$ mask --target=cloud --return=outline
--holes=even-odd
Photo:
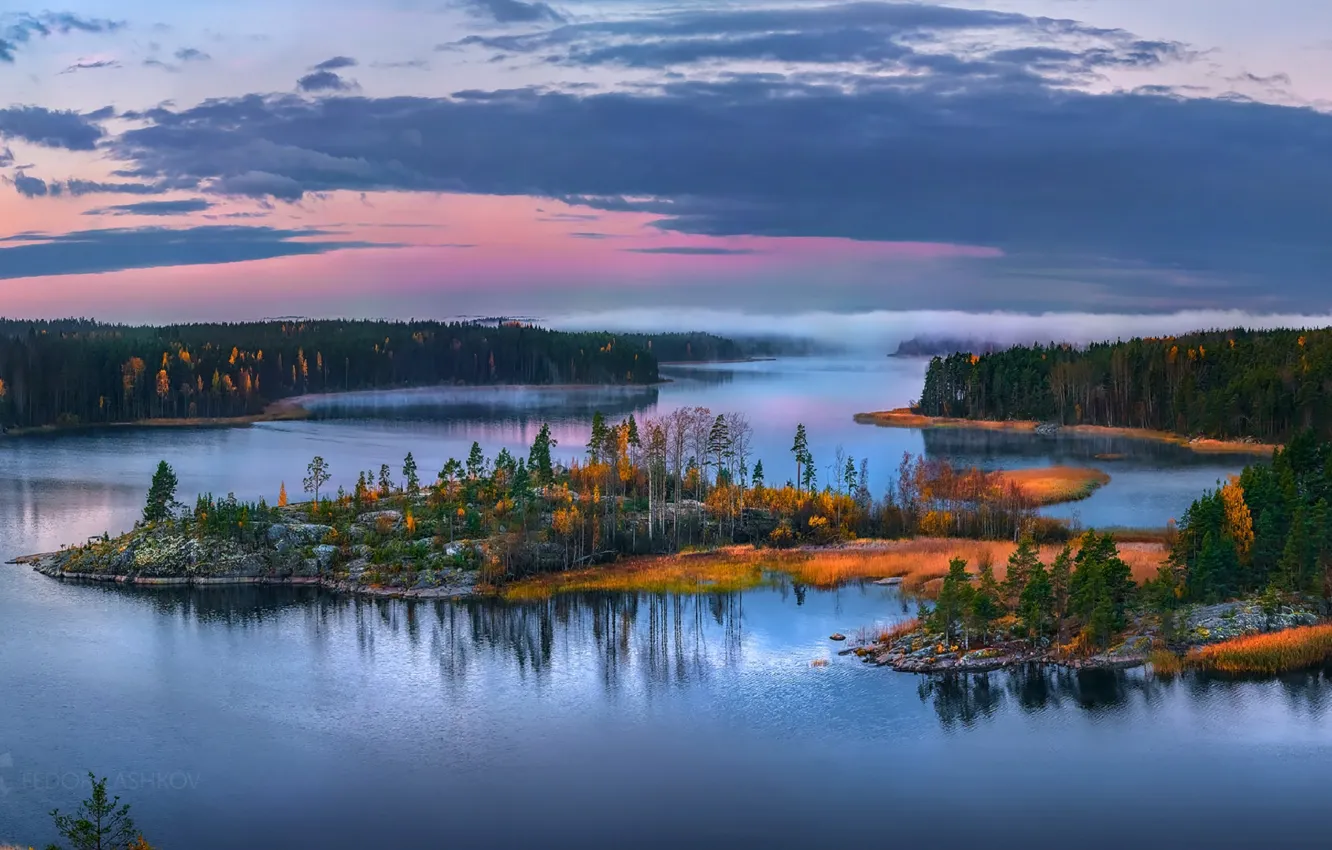
[[[214,205],[210,202],[202,199],[184,199],[165,201],[152,201],[115,205],[86,211],[84,215],[131,215],[162,216],[181,215],[208,210]]]
[[[47,38],[54,34],[64,35],[75,32],[92,33],[108,33],[117,31],[125,26],[124,22],[94,18],[85,18],[69,12],[45,12],[35,15],[26,13],[14,14],[0,14],[0,62],[14,62],[16,54],[20,47],[35,38]]]
[[[631,248],[620,249],[626,252],[644,254],[696,256],[715,256],[746,255],[755,253],[754,249],[732,249],[717,247],[685,246],[665,246],[663,247]]]
[[[430,65],[426,60],[420,59],[412,59],[410,60],[372,62],[371,67],[378,69],[405,69],[428,70]]]
[[[0,147],[0,167],[10,166],[14,163],[15,159],[11,149],[5,145],[4,147]]]
[[[175,65],[165,62],[156,58],[150,58],[143,60],[142,65],[146,67],[158,68],[171,73],[179,72],[179,67]]]
[[[906,75],[945,75],[950,81],[970,77],[1032,82],[1053,81],[1066,85],[1093,80],[1106,68],[1150,67],[1193,58],[1191,50],[1175,42],[1143,40],[1123,30],[1092,27],[1074,21],[1039,18],[1013,13],[920,4],[865,2],[839,5],[814,5],[768,8],[698,10],[620,20],[580,23],[518,35],[472,36],[444,47],[482,46],[508,54],[537,54],[545,61],[578,66],[619,65],[642,68],[666,68],[714,61],[854,65]],[[1052,44],[1002,48],[1016,36]]]
[[[37,106],[16,106],[0,110],[0,137],[17,138],[49,147],[64,148],[71,150],[93,150],[104,134],[102,128],[84,116],[72,111],[55,111]]]
[[[18,192],[27,198],[44,197],[50,194],[59,194],[59,184],[55,184],[49,187],[44,180],[29,176],[20,171],[12,178],[12,182]]]
[[[201,50],[190,47],[187,47],[176,50],[174,55],[177,60],[183,62],[203,62],[211,60],[211,56],[207,53]]]
[[[307,92],[332,91],[349,91],[358,87],[356,83],[347,81],[332,71],[322,70],[311,73],[300,78],[297,82],[298,89]]]
[[[164,194],[168,189],[163,185],[123,182],[113,182],[91,181],[79,179],[69,179],[63,185],[70,195],[77,196],[96,194],[115,194],[148,195]]]
[[[997,248],[992,286],[974,296],[996,302],[1043,286],[1060,299],[1169,297],[1190,303],[1328,296],[1312,285],[1332,266],[1332,248],[1324,229],[1332,196],[1332,116],[1308,109],[1150,91],[1091,94],[1067,83],[1097,69],[1171,61],[1186,48],[1072,22],[920,4],[862,4],[851,6],[711,12],[555,27],[533,36],[505,36],[508,49],[567,57],[642,43],[685,45],[688,56],[804,56],[812,65],[799,70],[697,74],[619,90],[571,92],[538,88],[459,92],[451,97],[328,98],[250,95],[145,112],[147,123],[113,139],[107,147],[147,182],[195,183],[210,193],[290,200],[329,191],[439,191],[550,197],[603,211],[652,214],[661,230],[713,236],[838,237],[871,241],[944,243]],[[770,30],[796,40],[762,55],[746,43]],[[1159,283],[1181,271],[1202,272],[1209,286]],[[951,37],[997,31],[1002,35],[965,48]],[[1139,270],[1153,273],[1151,285],[1132,278]]]
[[[464,0],[464,4],[473,14],[488,18],[500,24],[549,22],[562,23],[566,18],[545,2],[526,2],[522,0]]]
[[[60,74],[68,74],[84,70],[106,69],[113,68],[121,68],[120,61],[113,59],[81,59],[66,67]]]
[[[89,230],[56,235],[26,233],[0,239],[0,243],[23,243],[0,248],[0,279],[99,273],[128,269],[170,266],[223,264],[295,255],[310,255],[348,249],[398,247],[389,243],[372,243],[349,240],[305,241],[331,235],[327,231],[278,229],[269,227],[232,225],[207,225],[190,228],[178,229],[156,227]]]
[[[320,71],[331,71],[349,67],[354,67],[358,65],[357,60],[351,57],[339,55],[331,58],[312,66],[311,70]]]

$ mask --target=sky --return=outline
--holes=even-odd
[[[972,315],[977,329],[1023,327],[1034,317],[1100,334],[1207,320],[1324,316],[1332,307],[1332,5],[1321,0],[980,0],[952,3],[575,0],[243,0],[198,2],[68,0],[64,5],[0,10],[0,316],[85,316],[124,322],[307,316],[440,317],[499,314],[544,319],[558,325],[708,326],[835,327],[834,336],[878,321],[909,329]]]

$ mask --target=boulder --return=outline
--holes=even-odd
[[[320,544],[333,529],[326,525],[302,523],[287,526],[288,537],[301,545]]]
[[[331,569],[337,557],[339,551],[337,546],[325,544],[313,546],[313,555],[319,570],[324,571]]]
[[[401,523],[403,518],[402,513],[396,510],[382,510],[362,514],[357,518],[358,523],[362,524],[369,527],[376,527],[382,519],[387,521],[395,527]]]
[[[846,636],[840,633],[834,633],[830,636],[830,640],[837,641],[842,641],[846,640]]]

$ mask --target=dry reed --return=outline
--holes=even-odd
[[[1185,660],[1191,666],[1210,671],[1236,675],[1257,674],[1269,675],[1287,671],[1309,668],[1332,658],[1332,623],[1287,629],[1280,631],[1237,638],[1192,650]]]
[[[1079,500],[1087,498],[1099,488],[1110,482],[1110,476],[1101,470],[1085,467],[1054,466],[1050,467],[999,471],[998,476],[1002,483],[1015,485],[1021,493],[1035,505],[1050,505]]]
[[[1165,649],[1156,649],[1149,653],[1148,659],[1155,674],[1163,676],[1175,676],[1182,672],[1184,664],[1183,659],[1177,654]]]
[[[1000,581],[1006,574],[1006,561],[1016,547],[1012,542],[935,538],[916,538],[897,541],[877,541],[825,549],[774,550],[737,546],[701,553],[629,559],[620,565],[549,574],[520,581],[500,589],[501,596],[514,601],[541,599],[561,592],[604,591],[689,593],[745,590],[763,584],[768,572],[784,572],[800,583],[828,589],[858,579],[901,578],[904,592],[928,596],[936,590],[953,557],[966,558],[973,572],[983,558],[989,558]],[[1160,544],[1132,543],[1120,547],[1121,557],[1129,564],[1136,582],[1155,577],[1168,552]],[[1047,544],[1039,552],[1046,563],[1051,563],[1061,547]]]

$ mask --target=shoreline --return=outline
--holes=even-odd
[[[19,556],[7,561],[7,565],[28,566],[41,575],[58,581],[79,584],[116,584],[135,587],[216,587],[239,586],[314,587],[342,595],[411,600],[418,599],[457,599],[480,596],[474,587],[446,586],[420,589],[375,587],[319,576],[138,576],[127,574],[68,572],[58,569],[57,562],[62,553],[54,552]]]
[[[229,417],[184,417],[154,418],[120,422],[61,424],[15,427],[0,433],[0,439],[85,433],[120,429],[182,428],[241,428],[268,422],[304,421],[316,419],[316,412],[304,406],[315,399],[330,399],[361,394],[381,394],[435,390],[443,388],[455,391],[534,390],[562,391],[608,389],[636,390],[653,388],[672,382],[668,377],[647,383],[613,384],[444,384],[303,394],[271,402],[260,413]]]
[[[312,413],[298,402],[306,396],[276,401],[269,404],[260,413],[231,417],[180,417],[145,419],[123,422],[83,423],[66,425],[52,424],[12,428],[0,434],[0,439],[105,431],[121,429],[184,428],[240,428],[263,422],[302,421],[312,418]]]
[[[1206,438],[1190,438],[1169,432],[1138,428],[1094,425],[1055,425],[1055,432],[1089,436],[1120,437],[1173,444],[1201,453],[1228,454],[1270,455],[1279,447],[1275,444]],[[952,417],[934,417],[916,413],[908,408],[898,408],[890,410],[854,414],[856,423],[886,427],[916,429],[932,429],[947,428],[1034,433],[1047,424],[1032,420],[975,420]]]
[[[772,362],[780,359],[772,355],[767,357],[753,357],[722,359],[692,360],[662,361],[657,362],[659,366],[684,366],[718,364],[735,364],[765,362]]]

